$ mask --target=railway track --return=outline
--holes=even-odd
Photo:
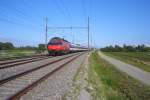
[[[40,56],[38,57],[34,57],[23,59],[13,60],[0,62],[0,70],[3,69],[13,67],[19,65],[28,63],[37,61],[42,60],[49,58],[51,57],[45,56]]]
[[[36,57],[32,56],[34,57],[23,58],[10,60],[0,61],[0,65],[4,65],[4,64],[16,62],[28,60],[36,58],[45,57],[47,55],[43,55],[39,56],[34,56]]]
[[[69,55],[65,57],[49,62],[43,65],[39,66],[35,68],[21,73],[13,76],[11,76],[7,78],[0,81],[0,91],[3,91],[1,92],[0,93],[0,99],[3,100],[15,100],[19,98],[25,93],[29,91],[29,90],[33,88],[40,83],[46,79],[51,75],[57,71],[62,68],[69,63],[78,57],[82,54],[84,53],[76,53],[78,54]],[[56,64],[57,63],[59,64]]]
[[[38,55],[33,55],[29,56],[17,57],[4,58],[0,58],[0,62],[5,61],[11,60],[15,60],[22,59],[35,57],[46,56],[46,54],[42,54]]]

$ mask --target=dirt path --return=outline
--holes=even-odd
[[[136,79],[148,85],[150,85],[150,73],[148,72],[146,72],[134,66],[121,61],[116,59],[109,56],[104,55],[102,52],[98,52],[99,55],[104,59],[115,66],[115,67],[124,72]]]

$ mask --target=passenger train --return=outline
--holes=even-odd
[[[47,45],[47,49],[50,56],[51,55],[52,56],[65,54],[70,53],[76,52],[87,51],[88,49],[89,48],[85,47],[75,44],[71,43],[64,39],[59,37],[53,37],[49,42]]]

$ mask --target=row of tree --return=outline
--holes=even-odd
[[[110,52],[122,52],[120,51],[129,52],[146,52],[150,51],[150,47],[148,47],[143,44],[141,45],[136,45],[138,46],[130,45],[123,45],[122,47],[118,45],[112,46],[112,45],[102,48],[101,47],[101,51]]]
[[[0,42],[0,50],[7,50],[14,49],[15,48],[13,44],[9,42],[4,43]]]
[[[39,44],[38,47],[28,46],[15,47],[13,44],[14,43],[8,42],[4,42],[6,43],[0,42],[0,50],[36,50],[40,52],[44,52],[46,49],[45,48],[45,44]]]

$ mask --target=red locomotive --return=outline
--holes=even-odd
[[[47,48],[50,56],[51,55],[60,55],[58,54],[68,53],[70,49],[70,43],[68,41],[58,37],[56,37],[52,38],[49,42]]]
[[[75,44],[72,44],[66,40],[62,38],[58,37],[53,37],[55,38],[52,38],[49,42],[47,46],[47,48],[49,55],[57,55],[64,54],[72,52],[83,51],[87,50],[87,48],[85,47],[76,46]]]

